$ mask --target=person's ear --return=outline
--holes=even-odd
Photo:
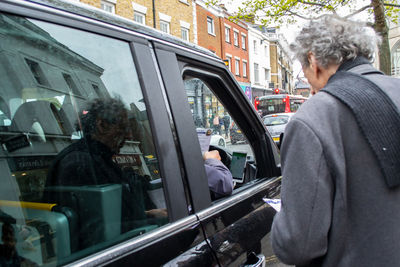
[[[308,55],[308,60],[310,68],[310,69],[313,73],[316,78],[318,78],[318,75],[320,72],[321,71],[317,61],[314,54],[311,52],[309,52]]]

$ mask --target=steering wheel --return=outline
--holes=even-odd
[[[218,146],[210,145],[209,147],[209,151],[216,150],[218,150],[219,153],[221,158],[221,162],[229,169],[231,164],[232,157],[232,153],[228,150]]]

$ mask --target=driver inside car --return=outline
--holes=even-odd
[[[208,185],[210,190],[212,201],[222,197],[227,196],[232,194],[233,188],[233,178],[231,173],[229,169],[222,163],[220,154],[218,150],[214,150],[210,151],[207,151],[203,153],[204,164],[208,180]]]

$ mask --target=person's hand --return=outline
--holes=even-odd
[[[213,150],[211,151],[207,151],[203,153],[203,158],[204,160],[211,159],[216,159],[221,160],[221,158],[218,150]]]
[[[168,216],[167,211],[166,209],[153,209],[151,210],[145,211],[145,212],[148,217],[159,218],[164,218]]]

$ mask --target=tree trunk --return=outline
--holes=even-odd
[[[388,34],[389,30],[386,19],[385,15],[385,11],[383,3],[383,0],[370,0],[373,7],[373,11],[375,20],[374,27],[375,31],[382,37],[382,43],[379,48],[379,67],[381,71],[388,75],[391,75],[391,65],[390,48]]]

